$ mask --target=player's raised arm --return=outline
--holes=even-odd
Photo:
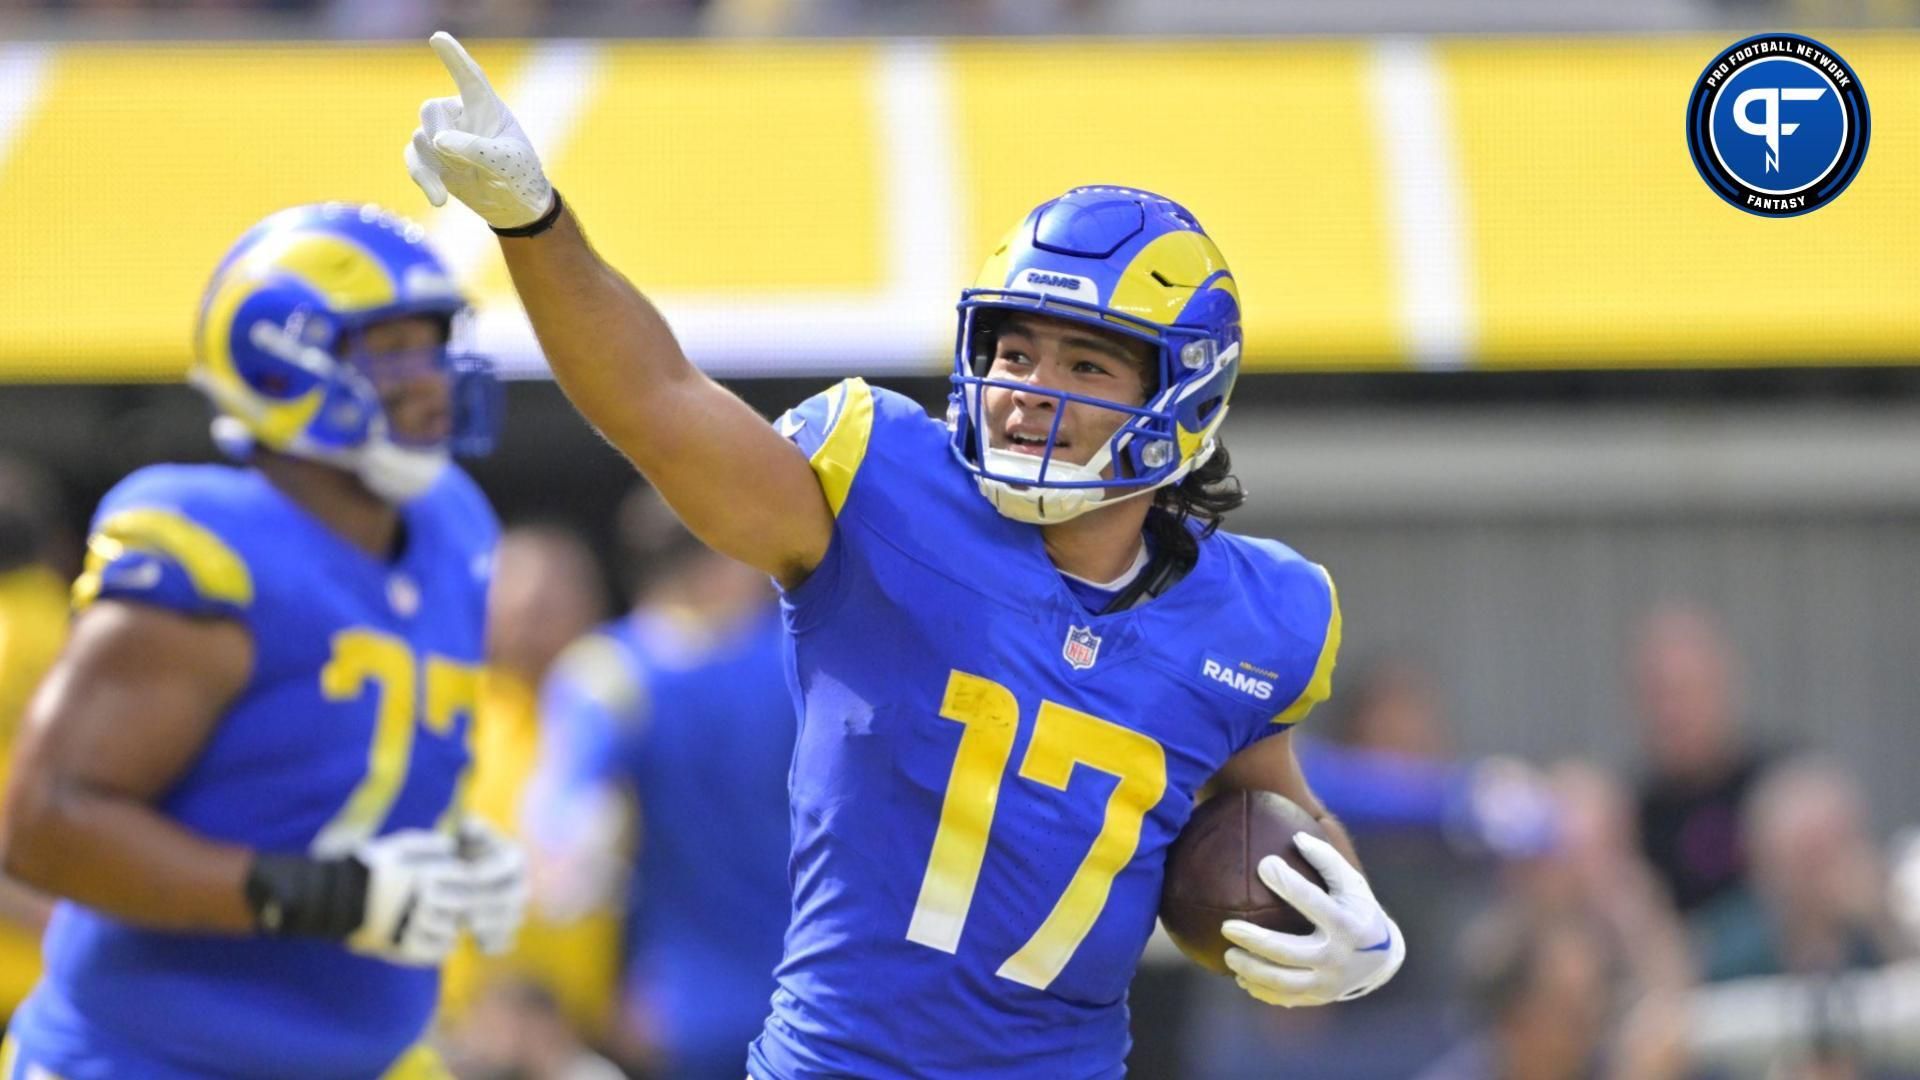
[[[805,457],[743,402],[690,364],[659,312],[632,284],[597,255],[545,176],[531,143],[472,58],[444,31],[430,42],[453,77],[460,96],[427,101],[406,155],[410,175],[437,207],[451,194],[479,214],[502,236],[502,251],[545,355],[560,385],[581,413],[635,464],[694,532],[710,546],[792,584],[805,576],[824,556],[834,520]]]

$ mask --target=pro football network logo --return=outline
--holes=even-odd
[[[1070,625],[1063,649],[1063,657],[1075,670],[1083,670],[1092,667],[1096,660],[1101,641],[1100,637],[1092,633],[1090,626],[1078,627]]]
[[[1709,62],[1695,86],[1687,108],[1687,138],[1693,162],[1710,187],[1730,204],[1761,217],[1788,217],[1810,212],[1834,200],[1858,174],[1868,147],[1870,123],[1867,99],[1855,71],[1822,43],[1798,34],[1777,33],[1753,36],[1732,45]]]

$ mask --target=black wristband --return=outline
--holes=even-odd
[[[558,220],[563,208],[563,202],[557,189],[553,189],[551,203],[548,209],[539,218],[525,225],[507,228],[489,226],[498,236],[512,238],[524,238],[538,235],[550,229]]]
[[[355,931],[364,919],[369,879],[368,868],[352,857],[320,860],[295,855],[261,854],[256,856],[246,878],[245,894],[259,932],[273,936],[300,936],[342,939]]]

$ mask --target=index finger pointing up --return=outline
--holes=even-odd
[[[458,41],[451,34],[439,30],[430,37],[429,44],[455,81],[465,109],[472,110],[493,97],[493,91],[483,71]]]

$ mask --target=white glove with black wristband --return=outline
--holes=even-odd
[[[475,867],[463,858],[455,838],[443,832],[411,829],[367,840],[346,857],[326,859],[274,854],[257,855],[246,880],[246,896],[260,932],[274,936],[299,936],[337,939],[356,952],[407,966],[437,966],[448,957],[480,894]]]
[[[450,194],[483,218],[496,232],[509,236],[531,236],[548,228],[559,215],[561,202],[545,175],[530,139],[486,78],[485,73],[455,38],[443,31],[433,34],[429,43],[454,80],[459,96],[429,99],[420,109],[420,124],[403,152],[409,174],[435,207],[443,206]]]

